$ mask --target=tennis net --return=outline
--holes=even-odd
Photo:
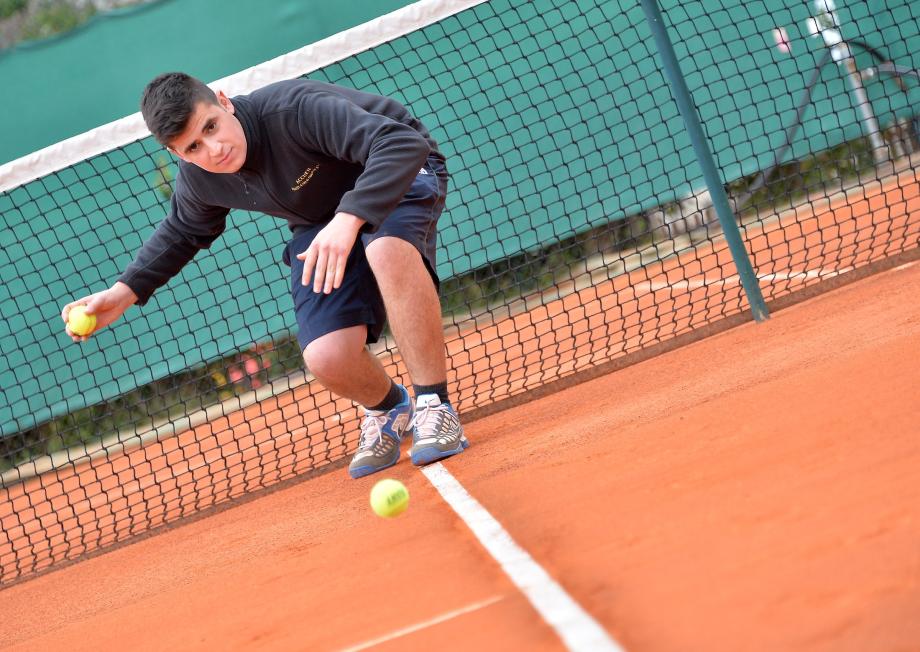
[[[459,2],[421,1],[380,19],[212,84],[233,96],[281,79],[306,76],[396,97],[427,125],[448,156],[452,187],[440,229],[438,266],[452,395],[466,420],[746,320],[748,303],[640,6],[600,0]],[[359,415],[356,406],[327,392],[304,370],[295,337],[287,271],[279,257],[289,234],[276,218],[234,210],[226,234],[143,307],[78,347],[65,336],[59,314],[63,303],[109,286],[165,213],[177,167],[134,115],[0,167],[2,349],[0,419],[0,584],[13,581],[272,485],[338,466],[355,448]],[[883,10],[852,1],[841,18],[823,4],[720,0],[718,5],[684,0],[662,4],[666,22],[764,296],[775,307],[841,280],[917,255],[920,236],[920,187],[916,178],[918,74],[920,31],[916,2],[889,2]],[[388,335],[373,350],[401,382],[410,382],[396,345]]]

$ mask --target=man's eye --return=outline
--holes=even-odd
[[[198,150],[198,145],[197,143],[193,143],[193,144],[189,146],[188,150],[191,154],[192,153]]]
[[[216,122],[213,122],[208,124],[207,129],[208,132],[213,132],[216,128]]]

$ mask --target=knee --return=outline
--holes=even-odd
[[[360,332],[351,332],[355,329],[349,329],[328,334],[313,341],[303,350],[303,359],[308,370],[321,381],[325,379],[334,379],[348,374],[350,369],[354,368],[356,356],[360,355],[364,348],[366,334],[364,327],[360,327]]]
[[[421,255],[413,245],[396,237],[382,237],[371,243],[366,250],[368,261],[374,274],[378,281],[392,279],[398,282],[404,282],[404,276],[422,263]]]

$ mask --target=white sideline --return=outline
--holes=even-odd
[[[339,652],[358,652],[415,632],[451,619],[480,609],[491,605],[503,599],[503,596],[496,596],[486,600],[471,604],[465,607],[445,613],[434,618],[395,631],[388,634],[359,644],[342,650]]]
[[[735,285],[740,283],[740,277],[735,275],[724,278],[709,280],[705,279],[701,280],[667,282],[637,281],[630,285],[634,288],[640,288],[651,291],[656,291],[666,289],[695,289],[713,286]],[[813,279],[818,278],[827,279],[851,271],[853,267],[849,267],[836,270],[823,268],[818,270],[784,273],[773,273],[758,275],[758,280],[774,281],[783,280]]]
[[[402,36],[482,3],[487,0],[421,0],[400,9],[263,63],[210,83],[211,87],[231,95],[246,94],[271,83],[304,75],[331,64]],[[4,192],[87,159],[148,136],[148,131],[139,112],[57,143],[38,151],[0,166],[0,193]]]
[[[472,531],[479,541],[499,564],[514,584],[520,589],[543,619],[552,627],[562,640],[567,649],[580,652],[623,652],[623,650],[595,620],[576,602],[566,592],[524,549],[520,547],[489,512],[464,489],[442,464],[436,463],[422,468],[424,474],[447,502]]]

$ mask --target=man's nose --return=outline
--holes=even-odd
[[[213,157],[217,157],[220,153],[222,148],[221,143],[214,139],[208,139],[205,141],[209,154]]]

